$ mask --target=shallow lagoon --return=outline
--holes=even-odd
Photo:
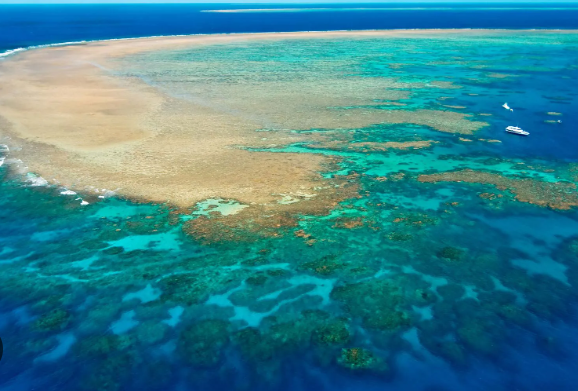
[[[109,390],[126,389],[299,389],[510,390],[574,389],[577,345],[575,308],[578,289],[578,216],[574,209],[575,191],[556,185],[577,183],[575,126],[577,119],[578,37],[571,33],[494,34],[420,39],[310,40],[207,47],[186,51],[151,53],[126,60],[123,70],[183,100],[191,97],[196,79],[210,78],[222,88],[255,81],[282,82],[330,80],[336,73],[374,79],[387,78],[406,85],[391,90],[405,95],[395,107],[376,97],[380,110],[449,110],[473,115],[468,120],[489,123],[471,135],[441,132],[433,126],[403,123],[329,129],[274,129],[269,131],[308,132],[319,138],[293,145],[253,149],[279,152],[320,153],[341,158],[337,166],[323,173],[327,177],[347,174],[359,187],[358,197],[341,202],[327,216],[301,215],[296,226],[284,226],[262,237],[235,225],[236,240],[200,240],[182,229],[197,218],[220,220],[234,215],[242,205],[233,200],[210,199],[185,214],[174,213],[170,206],[131,202],[118,196],[91,199],[88,206],[56,187],[35,186],[10,173],[10,151],[1,151],[7,162],[1,168],[0,305],[0,330],[6,351],[0,368],[2,389],[21,390],[32,388]],[[453,180],[421,181],[419,176],[469,169],[525,182],[526,186],[479,183]],[[425,141],[436,141],[425,148],[379,148],[388,142]],[[532,134],[527,139],[504,133],[502,128],[515,121]],[[541,205],[543,198],[559,201],[561,196],[568,209]],[[501,107],[506,100],[515,110],[512,114]],[[349,106],[337,108],[344,111],[361,109]],[[412,88],[411,82],[432,87]]]

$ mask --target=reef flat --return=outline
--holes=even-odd
[[[578,278],[578,143],[573,124],[578,123],[578,34],[558,31],[379,31],[171,37],[99,42],[26,51],[0,61],[0,330],[5,352],[0,368],[0,389],[120,390],[327,390],[344,389],[425,391],[574,389],[576,383]],[[530,132],[528,138],[505,133],[504,127],[517,124]]]
[[[404,82],[394,78],[369,78],[355,70],[356,58],[336,61],[314,60],[305,67],[280,59],[261,64],[262,70],[252,60],[231,63],[220,56],[227,51],[250,55],[244,47],[248,41],[271,49],[280,44],[299,45],[301,54],[309,46],[319,51],[319,40],[332,44],[344,39],[377,39],[404,36],[430,36],[427,32],[378,32],[266,34],[176,37],[98,42],[28,51],[3,61],[1,66],[0,114],[3,120],[1,129],[3,136],[9,136],[14,159],[20,159],[27,168],[52,183],[83,191],[93,188],[113,190],[131,199],[170,203],[184,209],[208,198],[235,199],[245,204],[278,205],[279,195],[332,193],[336,183],[318,175],[332,159],[316,154],[249,152],[245,147],[281,146],[309,140],[310,136],[293,130],[355,128],[382,123],[410,123],[432,127],[440,131],[470,134],[487,124],[469,119],[467,114],[442,110],[383,110],[374,106],[376,99],[392,103],[407,98],[413,89],[439,90],[458,87],[444,81]],[[338,193],[324,198],[343,199]],[[189,60],[208,55],[216,58]]]

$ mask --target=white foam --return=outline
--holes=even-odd
[[[96,187],[92,186],[90,186],[86,189],[89,191],[91,191],[97,194],[98,194],[98,198],[102,198],[101,199],[114,196],[116,194],[115,191],[104,189],[100,189]]]
[[[49,183],[45,179],[40,176],[30,173],[29,172],[26,176],[26,181],[30,187],[38,187],[45,186]]]
[[[90,204],[88,202],[83,200],[82,202],[81,200],[81,205],[84,206],[85,206]]]
[[[13,50],[8,50],[4,52],[0,53],[0,57],[6,57],[13,54],[24,51],[28,50],[26,49],[28,48],[24,48],[20,47],[22,48],[11,49]]]
[[[5,159],[6,158],[2,157],[0,159],[0,168],[4,163]]]
[[[10,56],[20,52],[27,51],[33,49],[52,47],[67,46],[83,44],[88,41],[69,41],[71,42],[56,43],[52,44],[34,45],[23,48],[23,47],[18,48],[5,51],[0,54],[0,58]]]
[[[71,190],[68,190],[66,189],[62,191],[59,193],[62,195],[76,195],[77,193]]]
[[[244,35],[258,35],[264,33],[221,33],[209,34],[204,33],[200,34],[184,34],[162,35],[143,36],[137,37],[105,39],[74,41],[58,43],[29,46],[25,48],[18,48],[5,51],[0,53],[0,58],[9,56],[21,52],[29,50],[51,47],[55,47],[79,45],[95,42],[128,41],[130,40],[179,37],[227,36]],[[344,32],[369,32],[392,31],[477,31],[500,31],[505,29],[473,28],[429,28],[425,29],[417,28],[402,28],[400,29],[373,29],[353,30],[349,29],[315,30],[305,30],[290,32],[269,32],[265,34],[276,34],[281,35],[285,34],[306,33]],[[565,31],[561,29],[535,29],[526,29],[526,31],[537,31],[541,30],[554,31]]]

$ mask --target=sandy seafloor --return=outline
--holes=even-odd
[[[578,291],[577,138],[578,35],[572,32],[480,32],[461,35],[455,33],[430,36],[259,40],[136,54],[119,61],[115,78],[132,77],[176,100],[197,102],[206,93],[215,109],[238,115],[265,124],[283,117],[275,104],[254,109],[222,95],[233,90],[245,94],[244,84],[265,93],[271,85],[299,83],[305,93],[317,85],[330,95],[344,87],[331,80],[351,80],[355,83],[397,81],[386,89],[391,100],[377,96],[367,105],[330,107],[333,114],[401,110],[410,113],[446,111],[467,114],[466,121],[488,124],[472,131],[453,116],[426,123],[376,123],[371,125],[318,128],[255,128],[261,139],[287,133],[301,139],[288,145],[231,146],[254,153],[329,155],[333,164],[323,166],[317,174],[327,181],[348,181],[356,191],[321,213],[300,213],[296,206],[271,226],[250,201],[210,198],[185,208],[127,197],[95,186],[62,187],[12,158],[23,151],[10,148],[15,138],[2,138],[0,177],[0,333],[5,347],[0,367],[0,390],[99,390],[312,390],[574,390],[578,379],[577,295]],[[307,195],[277,195],[279,207],[307,202]],[[504,126],[517,123],[532,134],[525,138],[504,133]],[[214,91],[199,90],[199,74],[219,87]],[[368,88],[347,98],[366,99]],[[500,106],[506,101],[515,109],[511,113]]]

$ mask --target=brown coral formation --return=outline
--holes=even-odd
[[[321,149],[358,152],[380,152],[387,151],[391,149],[403,150],[407,150],[428,148],[437,142],[430,140],[423,140],[419,141],[397,142],[356,142],[350,143],[343,141],[329,141],[318,144],[311,144],[310,148]]]
[[[508,74],[498,73],[489,73],[485,76],[492,78],[501,79],[505,79],[515,77],[517,77],[517,75]]]
[[[364,222],[363,218],[359,217],[355,218],[346,218],[345,217],[336,219],[333,225],[334,228],[353,229],[359,228],[363,227],[365,223]]]
[[[464,134],[469,135],[488,125],[486,122],[474,121],[469,119],[473,115],[459,113],[451,111],[431,110],[422,109],[413,111],[405,110],[383,110],[383,114],[379,116],[382,119],[373,123],[382,123],[399,124],[406,123],[418,125],[427,126],[442,132]]]
[[[507,190],[515,195],[515,199],[519,201],[533,204],[554,209],[565,210],[578,206],[578,194],[575,183],[563,182],[547,182],[525,178],[512,178],[493,173],[471,170],[456,171],[426,175],[419,175],[418,180],[424,183],[451,182],[463,182],[470,183],[489,184],[494,186],[501,190]],[[484,192],[483,198],[491,198],[491,195],[486,197]]]
[[[136,201],[166,203],[182,211],[206,199],[232,199],[250,207],[233,216],[202,216],[186,224],[185,231],[202,239],[234,237],[241,228],[258,236],[274,235],[272,229],[295,224],[297,214],[324,213],[346,197],[357,194],[325,178],[320,174],[333,162],[332,158],[318,154],[267,152],[267,148],[277,148],[299,142],[318,142],[318,136],[290,130],[328,129],[353,129],[378,124],[412,124],[426,126],[442,132],[470,134],[487,125],[466,114],[443,110],[409,110],[400,108],[384,109],[375,103],[377,99],[391,105],[409,97],[411,89],[454,89],[460,87],[447,81],[404,83],[394,79],[336,75],[335,64],[315,68],[298,67],[285,73],[283,78],[266,78],[250,65],[223,61],[217,64],[200,61],[185,66],[201,70],[210,68],[219,75],[208,82],[201,77],[183,84],[177,75],[161,89],[134,76],[138,67],[150,68],[148,54],[176,50],[196,50],[200,47],[230,45],[231,50],[239,50],[250,41],[279,41],[307,38],[342,39],[357,36],[385,37],[399,33],[362,32],[358,33],[270,34],[175,37],[110,41],[30,50],[11,57],[0,64],[0,136],[10,137],[11,157],[25,162],[18,169],[38,173],[49,182],[83,192],[106,189]],[[429,148],[433,141],[349,143],[350,139],[336,137],[339,141],[321,140],[319,148],[367,152]],[[180,98],[166,91],[185,85],[194,92],[195,99]],[[290,206],[279,201],[280,194],[290,198]]]
[[[330,181],[331,186],[324,189],[320,189],[316,196],[296,203],[284,204],[274,204],[252,205],[233,215],[212,214],[208,216],[201,216],[195,219],[187,221],[183,226],[183,231],[192,236],[201,243],[206,244],[235,241],[253,241],[265,237],[278,237],[284,234],[284,228],[297,227],[300,214],[315,215],[325,215],[340,202],[346,199],[359,197],[357,175],[348,177],[337,177]],[[308,244],[315,244],[306,234],[295,234],[309,240]]]

